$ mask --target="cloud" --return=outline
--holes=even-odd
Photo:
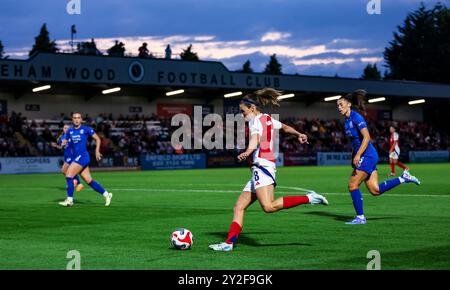
[[[193,38],[195,39],[193,40],[198,41],[210,41],[216,38],[214,37],[216,36],[198,36]]]
[[[331,64],[342,64],[355,61],[355,58],[335,58],[319,59],[315,58],[317,59],[294,60],[293,62],[295,65],[300,66],[304,66],[321,65],[326,64],[324,65]]]
[[[291,37],[291,33],[275,32],[267,32],[261,37],[260,41],[262,42],[273,41],[271,42],[283,40]]]
[[[338,39],[334,39],[330,42],[333,44],[353,44],[357,41],[353,39],[341,38],[336,38]]]
[[[211,60],[222,61],[230,70],[237,69],[243,59],[250,59],[256,72],[267,63],[268,57],[273,54],[277,55],[284,68],[286,73],[295,73],[299,71],[303,72],[309,68],[313,71],[315,66],[320,66],[323,70],[327,65],[334,69],[339,65],[350,64],[363,68],[366,63],[379,63],[383,61],[381,54],[382,50],[363,46],[358,39],[333,39],[320,43],[310,40],[300,40],[292,39],[291,33],[271,31],[264,34],[260,39],[228,40],[223,40],[214,35],[200,35],[136,36],[96,38],[97,48],[104,53],[113,45],[115,40],[125,43],[126,54],[133,56],[137,55],[139,48],[145,41],[154,56],[159,57],[164,57],[164,52],[167,45],[171,45],[174,59],[178,57],[179,53],[189,45],[193,44],[193,50],[204,60]],[[7,53],[12,57],[25,58],[28,54],[29,48],[22,47]],[[60,40],[56,42],[62,52],[71,52],[70,40]],[[80,41],[91,41],[91,39],[76,39]],[[335,71],[330,71],[330,75],[334,75]]]
[[[383,62],[384,59],[381,57],[362,57],[360,58],[361,62],[374,63],[378,63]]]

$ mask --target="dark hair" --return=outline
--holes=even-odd
[[[79,114],[82,118],[82,116],[81,112],[77,111],[76,111],[72,113],[72,118],[75,114]]]
[[[248,94],[242,98],[241,103],[242,103],[246,104],[249,108],[251,105],[255,105],[257,107],[266,107],[270,105],[275,106],[280,106],[278,99],[279,96],[282,95],[282,92],[274,89],[272,88],[264,88],[252,93]]]
[[[342,97],[340,97],[351,103],[354,109],[358,111],[360,113],[364,115],[366,115],[365,101],[365,97],[367,93],[368,92],[362,89],[359,89]]]

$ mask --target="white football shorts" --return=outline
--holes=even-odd
[[[394,151],[390,153],[389,156],[390,159],[399,159],[399,153],[398,153],[395,151]]]
[[[270,185],[274,184],[274,186],[276,186],[276,182],[275,177],[276,168],[274,167],[270,167],[257,165],[253,165],[251,171],[252,172],[252,176],[244,188],[243,191],[247,192],[256,193],[256,189],[261,187]]]

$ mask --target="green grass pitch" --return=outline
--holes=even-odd
[[[257,202],[248,209],[243,232],[235,251],[227,253],[212,252],[208,248],[208,244],[223,241],[231,221],[234,202],[250,176],[248,169],[220,169],[165,171],[94,173],[94,178],[115,194],[110,208],[104,207],[102,197],[88,188],[75,195],[76,203],[72,208],[62,208],[56,203],[65,197],[65,182],[62,175],[56,174],[0,176],[0,269],[65,269],[69,260],[66,256],[69,250],[77,250],[81,253],[81,269],[366,269],[368,250],[378,250],[381,254],[381,269],[450,269],[450,164],[411,165],[412,173],[421,179],[423,185],[405,184],[378,197],[372,197],[363,189],[365,208],[368,224],[361,226],[350,226],[343,223],[355,214],[346,187],[351,170],[348,166],[336,167],[279,167],[277,174],[278,185],[275,196],[302,194],[301,188],[313,189],[326,195],[330,203],[329,207],[305,205],[273,214],[264,214]],[[189,228],[195,236],[193,248],[188,251],[169,250],[169,235],[177,227]],[[380,180],[386,179],[388,166],[379,166]]]

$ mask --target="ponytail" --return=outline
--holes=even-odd
[[[365,98],[365,97],[367,93],[368,92],[362,89],[359,89],[355,91],[346,95],[344,98],[345,99],[352,104],[354,109],[358,111],[361,114],[365,116],[366,115]]]
[[[252,105],[253,104],[258,107],[277,106],[279,107],[280,105],[278,101],[278,97],[282,95],[281,91],[276,90],[272,88],[265,88],[257,91],[253,93],[247,95],[243,98],[241,102],[248,105]]]

